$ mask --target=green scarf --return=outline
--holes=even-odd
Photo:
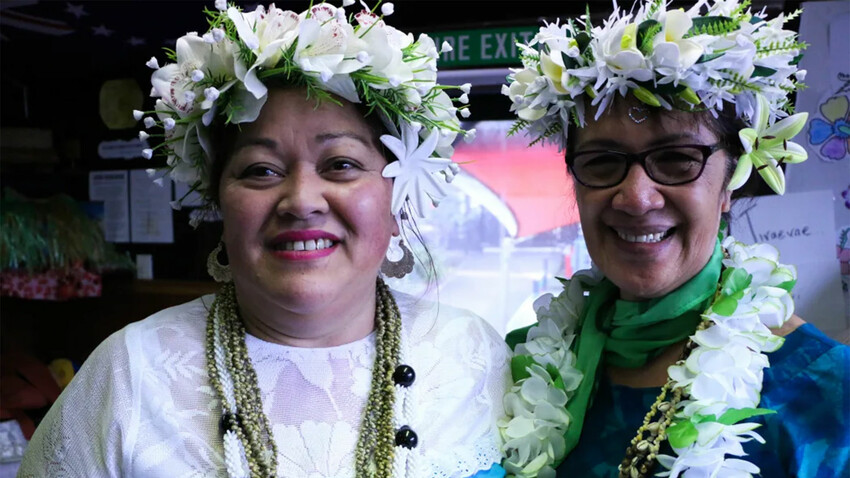
[[[662,352],[669,346],[683,340],[693,334],[700,320],[700,315],[709,305],[714,295],[720,277],[723,253],[718,239],[713,253],[705,267],[694,277],[674,291],[660,298],[639,302],[619,300],[619,289],[606,278],[591,290],[583,311],[574,349],[577,356],[576,367],[584,373],[584,379],[567,405],[567,410],[571,417],[571,422],[565,434],[566,449],[568,454],[577,444],[581,434],[586,413],[597,381],[600,362],[604,360],[604,364],[620,367],[635,368],[642,366]]]

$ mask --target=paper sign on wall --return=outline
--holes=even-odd
[[[155,184],[144,170],[130,170],[131,226],[132,242],[137,243],[174,243],[172,212],[170,205],[171,195],[170,177],[164,177],[161,185]]]
[[[729,233],[743,243],[759,242],[772,244],[779,249],[781,263],[795,265],[798,273],[797,283],[792,294],[795,300],[796,314],[828,333],[846,330],[848,326],[844,313],[843,295],[840,277],[839,264],[835,257],[833,202],[833,193],[827,190],[798,193],[788,193],[783,196],[767,196],[737,200],[733,206]]]
[[[128,175],[126,170],[116,171],[93,171],[89,173],[89,199],[95,201],[104,201],[104,215],[102,223],[105,239],[109,242],[125,243],[130,241],[129,210]]]

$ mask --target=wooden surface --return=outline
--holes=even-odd
[[[213,282],[162,280],[143,281],[126,278],[115,279],[105,276],[103,294],[100,298],[78,299],[61,302],[26,300],[3,297],[0,301],[0,327],[2,348],[15,347],[29,352],[46,363],[55,358],[68,358],[80,365],[96,346],[111,334],[132,322],[140,320],[158,311],[216,291],[219,286]]]

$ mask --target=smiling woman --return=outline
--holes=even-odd
[[[349,19],[342,9],[322,3],[300,14],[269,7],[246,13],[219,0],[206,35],[190,34],[178,40],[173,63],[161,67],[154,57],[149,62],[157,103],[154,111],[134,113],[152,133],[140,132],[141,138],[161,137],[164,142],[144,154],[166,153],[170,178],[189,183],[223,221],[223,236],[208,262],[211,275],[223,283],[219,293],[159,312],[112,335],[95,351],[37,429],[20,470],[21,476],[153,476],[497,477],[503,475],[497,420],[504,414],[501,400],[508,378],[508,349],[488,323],[466,311],[389,290],[380,275],[385,268],[396,274],[400,267],[385,257],[391,240],[404,234],[408,216],[425,214],[440,198],[441,185],[453,177],[452,142],[462,131],[446,87],[435,84],[437,48],[425,34],[415,40],[384,23],[393,6],[385,3],[380,14],[364,11]]]
[[[548,140],[566,149],[566,162],[573,179],[580,218],[593,268],[575,273],[557,297],[548,294],[534,303],[538,324],[509,333],[514,385],[504,399],[509,418],[500,423],[507,456],[504,465],[509,474],[524,477],[749,477],[754,476],[816,478],[850,473],[849,348],[830,339],[795,315],[791,291],[796,281],[796,268],[780,263],[777,249],[765,244],[745,245],[725,236],[721,217],[730,210],[732,195],[756,171],[777,194],[785,192],[783,165],[806,160],[805,149],[789,140],[803,128],[807,114],[794,114],[789,94],[799,88],[796,64],[803,45],[782,25],[800,12],[772,19],[749,9],[749,2],[700,0],[687,10],[670,8],[670,2],[645,0],[629,11],[616,10],[601,26],[593,26],[587,17],[545,25],[524,52],[523,65],[503,88],[519,118],[516,128],[526,130],[534,140]]]

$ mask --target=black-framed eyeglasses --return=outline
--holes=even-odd
[[[663,185],[682,185],[696,180],[702,173],[709,157],[715,152],[720,149],[721,145],[678,144],[658,147],[636,153],[607,150],[594,150],[571,153],[566,156],[566,161],[572,175],[582,185],[592,188],[604,188],[616,186],[623,181],[634,163],[640,164],[651,180]]]

